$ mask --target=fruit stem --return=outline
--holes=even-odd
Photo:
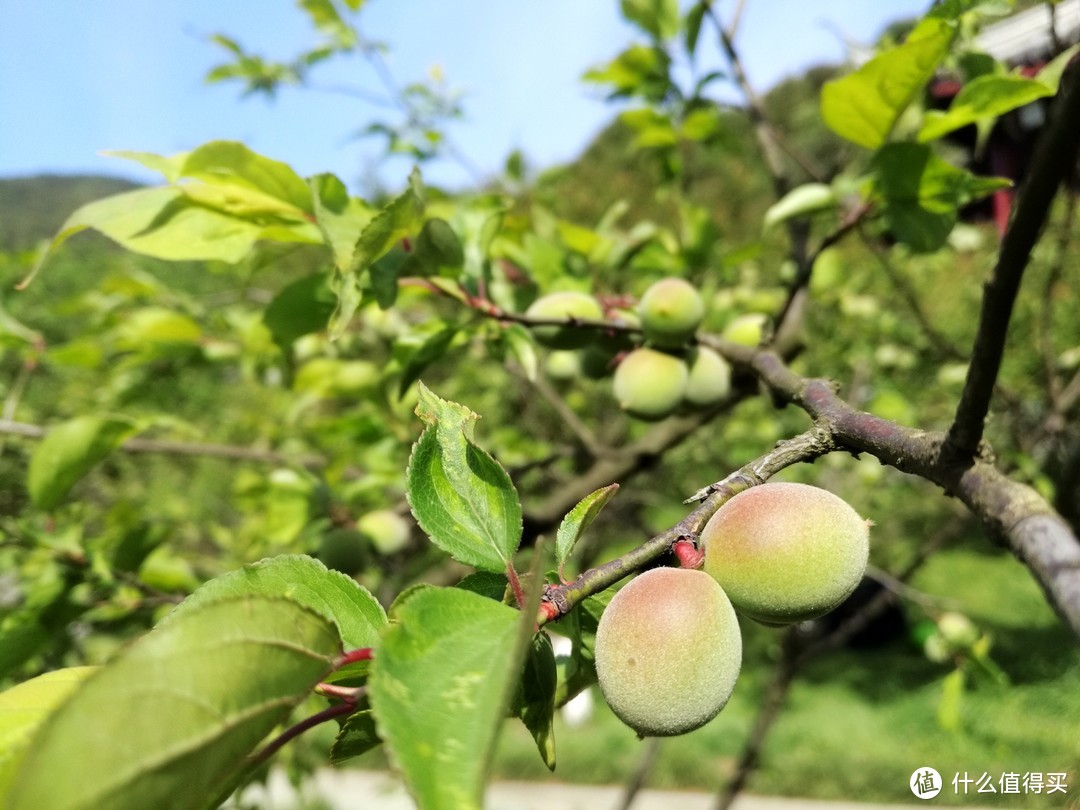
[[[705,556],[704,551],[699,549],[694,542],[688,539],[679,539],[672,546],[672,552],[679,562],[681,567],[685,569],[695,570],[701,568],[703,564]]]
[[[336,659],[333,664],[333,669],[337,670],[349,664],[363,661],[372,660],[374,656],[373,648],[361,648],[348,651],[344,653]]]

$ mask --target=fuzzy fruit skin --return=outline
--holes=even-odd
[[[768,321],[768,316],[760,313],[748,313],[735,318],[722,330],[722,337],[734,343],[754,348],[758,347],[761,342],[765,326]]]
[[[717,403],[729,395],[731,387],[731,366],[726,360],[714,351],[705,347],[698,347],[690,358],[688,383],[685,395],[685,400],[693,406],[704,407]]]
[[[655,568],[638,576],[616,594],[600,618],[595,641],[595,661],[599,684],[609,706],[618,717],[642,736],[673,736],[697,729],[715,717],[729,700],[741,667],[742,643],[737,617],[723,589],[704,572],[677,568]]]
[[[533,302],[526,312],[527,316],[533,318],[574,318],[590,320],[603,320],[603,312],[599,302],[587,293],[567,291],[547,294]],[[585,347],[596,337],[592,331],[568,326],[563,327],[551,325],[534,327],[533,333],[537,341],[550,348],[561,349],[573,349]]]
[[[707,523],[699,539],[705,553],[704,570],[719,582],[738,611],[762,623],[780,625],[814,618],[832,610],[851,594],[865,573],[868,555],[868,524],[850,505],[829,491],[799,483],[767,483],[742,491],[721,507]]]
[[[642,327],[648,340],[660,346],[677,347],[684,345],[694,334],[704,317],[705,311],[704,301],[695,287],[681,278],[666,278],[652,284],[642,296],[639,306]]]
[[[659,420],[669,415],[678,407],[686,392],[689,376],[688,368],[682,359],[653,349],[640,348],[627,355],[615,370],[613,385],[614,393],[622,409],[633,416],[646,420]]]

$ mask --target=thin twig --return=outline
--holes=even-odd
[[[827,431],[821,428],[815,428],[791,439],[779,443],[775,448],[719,481],[704,488],[691,496],[691,500],[703,500],[702,504],[679,523],[625,554],[582,574],[572,582],[545,588],[544,601],[538,621],[543,624],[564,615],[584,599],[607,588],[664,555],[677,540],[697,538],[705,524],[719,508],[737,493],[763,482],[781,470],[794,464],[815,459],[835,448]]]
[[[324,457],[312,454],[294,455],[248,447],[208,443],[184,442],[150,439],[132,438],[120,445],[119,450],[130,453],[147,453],[211,457],[276,464],[298,464],[307,468],[324,468],[328,462]],[[43,439],[49,430],[38,425],[2,419],[0,423],[0,434],[16,435],[34,439]]]
[[[626,784],[618,810],[630,810],[636,797],[644,786],[654,766],[658,756],[662,739],[658,737],[649,737],[644,741],[643,750],[637,763]]]
[[[532,386],[556,413],[560,420],[574,435],[591,458],[598,458],[611,455],[613,450],[603,445],[591,430],[569,406],[559,394],[555,392],[543,377],[539,376],[529,382]]]

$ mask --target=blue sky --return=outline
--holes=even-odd
[[[270,58],[287,59],[316,40],[304,14],[289,0],[16,0],[6,4],[0,47],[0,177],[41,173],[105,173],[152,181],[157,178],[132,164],[98,155],[104,149],[126,149],[166,153],[186,150],[213,139],[240,139],[259,152],[290,163],[303,175],[332,170],[355,189],[374,175],[393,187],[410,169],[405,160],[383,161],[377,141],[350,138],[382,113],[376,108],[336,94],[287,89],[271,102],[259,97],[241,99],[236,84],[207,85],[202,78],[224,55],[206,37],[223,32]],[[465,92],[466,121],[455,124],[450,134],[471,161],[486,172],[496,172],[512,149],[521,149],[535,168],[571,160],[618,111],[579,79],[584,71],[614,56],[635,38],[635,31],[620,19],[617,0],[369,0],[359,19],[366,36],[389,44],[389,65],[400,84],[421,79],[437,64],[450,85]],[[748,0],[738,38],[751,81],[761,89],[812,64],[844,59],[840,33],[856,41],[870,42],[889,20],[923,12],[930,0]],[[376,77],[363,62],[329,65],[323,80],[377,90]],[[454,163],[425,167],[426,180],[453,187],[468,185],[468,176]],[[722,67],[708,31],[701,57]],[[717,4],[723,15],[733,6],[730,0]]]

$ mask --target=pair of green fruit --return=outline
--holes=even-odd
[[[664,419],[684,404],[694,407],[706,407],[722,400],[730,391],[731,367],[721,356],[704,347],[686,351],[705,314],[704,301],[695,287],[680,278],[664,278],[650,285],[641,298],[636,315],[649,346],[636,348],[628,354],[616,368],[613,384],[615,396],[623,410],[639,419],[652,420]],[[594,321],[603,319],[603,310],[596,298],[581,292],[558,292],[539,298],[526,312],[529,317]],[[602,358],[600,368],[605,370],[609,365],[605,350],[612,355],[627,347],[619,342],[620,334],[607,339],[613,346],[598,346],[605,340],[570,325],[540,325],[533,330],[536,338],[543,344],[561,351],[586,347]],[[557,378],[564,378],[576,372],[564,354],[552,358],[552,369]]]
[[[656,568],[639,575],[615,595],[600,619],[595,642],[595,662],[600,688],[614,713],[641,736],[673,736],[699,728],[718,714],[730,697],[741,667],[742,645],[736,611],[768,625],[783,625],[822,616],[848,598],[864,574],[868,555],[868,524],[844,500],[825,490],[803,484],[774,483],[757,486],[738,494],[717,511],[704,528],[698,541],[704,553],[703,570]]]

